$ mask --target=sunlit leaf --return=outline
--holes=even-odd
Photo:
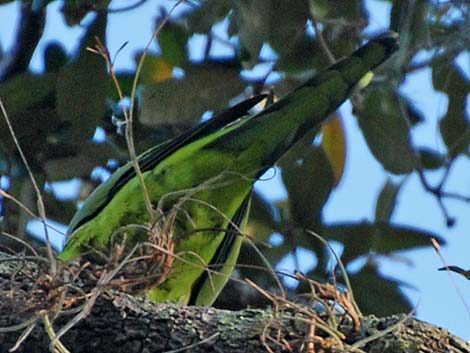
[[[329,120],[322,128],[322,145],[334,171],[334,186],[336,187],[340,182],[344,172],[346,157],[346,137],[343,123],[340,116],[336,115],[333,119]]]
[[[143,84],[148,84],[155,83],[167,80],[173,78],[173,65],[165,58],[152,55],[146,55],[140,74],[140,82]]]

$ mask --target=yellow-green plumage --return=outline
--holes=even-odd
[[[256,97],[240,104],[227,112],[176,138],[149,150],[138,158],[144,176],[146,187],[153,206],[167,212],[177,207],[179,211],[173,234],[176,246],[175,253],[183,254],[184,262],[175,259],[169,278],[159,286],[149,291],[148,296],[155,301],[176,301],[183,304],[211,305],[226,282],[226,276],[208,276],[201,265],[220,265],[216,269],[228,274],[232,271],[241,243],[241,236],[236,236],[233,231],[219,231],[229,227],[242,225],[246,216],[253,183],[265,170],[273,165],[290,147],[310,130],[320,125],[350,95],[352,90],[365,74],[386,60],[397,48],[396,36],[386,35],[372,40],[348,57],[318,75],[279,101],[255,116],[247,116],[245,112],[264,97]],[[69,230],[71,235],[60,257],[66,261],[80,256],[88,245],[101,250],[109,246],[111,234],[120,228],[128,225],[143,224],[149,220],[139,183],[131,164],[127,164],[116,172],[109,180],[97,188],[71,222]]]

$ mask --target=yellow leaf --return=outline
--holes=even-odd
[[[144,62],[141,73],[141,80],[140,82],[145,84],[161,82],[173,78],[173,65],[166,60],[164,58],[150,55],[147,55]]]
[[[335,177],[334,186],[336,187],[340,182],[344,172],[346,156],[346,137],[343,123],[340,114],[335,114],[334,118],[324,125],[322,129],[322,145],[333,167]]]

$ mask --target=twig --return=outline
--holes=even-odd
[[[133,126],[135,102],[138,82],[141,74],[143,65],[148,52],[151,45],[160,32],[163,27],[169,20],[171,15],[179,4],[185,1],[183,0],[179,0],[170,10],[168,14],[163,19],[152,35],[145,48],[137,66],[136,72],[132,86],[130,101],[129,115],[125,110],[124,115],[126,122],[126,127],[125,132],[129,153],[136,172],[143,195],[147,210],[149,214],[151,221],[153,220],[154,216],[153,208],[146,187],[143,175],[140,169],[137,158],[135,148],[133,136]]]
[[[38,319],[34,318],[34,322],[31,323],[23,332],[18,339],[14,345],[14,346],[9,349],[9,352],[13,352],[17,350],[24,341],[37,325],[37,320]]]
[[[119,8],[112,9],[108,9],[108,13],[117,13],[129,11],[135,9],[144,4],[148,1],[146,0],[140,0],[135,3],[130,5]]]

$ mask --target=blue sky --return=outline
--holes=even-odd
[[[470,282],[459,276],[452,276],[453,280],[444,272],[436,271],[442,264],[437,254],[431,248],[401,253],[395,260],[383,259],[381,269],[384,274],[400,279],[414,287],[403,289],[417,307],[417,317],[421,319],[447,328],[462,338],[470,339],[470,314],[462,301],[470,299]],[[373,219],[376,196],[386,179],[383,168],[371,155],[354,118],[350,116],[351,106],[347,102],[342,108],[347,129],[348,159],[344,179],[327,204],[325,218],[331,222]],[[415,174],[406,180],[399,196],[398,206],[393,217],[393,222],[429,229],[443,236],[449,244],[441,250],[447,262],[466,268],[469,264],[467,252],[470,246],[470,206],[454,201],[445,201],[450,214],[458,220],[454,228],[449,229],[434,198],[423,190]],[[150,1],[130,13],[110,15],[108,46],[111,53],[115,52],[128,40],[128,45],[120,52],[116,63],[118,68],[132,65],[135,48],[142,48],[150,37],[158,1]],[[429,70],[421,70],[409,76],[401,88],[424,114],[427,121],[412,132],[415,145],[443,149],[436,130],[437,121],[446,110],[447,97],[432,90]],[[42,54],[45,43],[52,39],[59,40],[71,53],[82,31],[79,27],[70,29],[63,22],[61,16],[57,15],[58,3],[50,4],[48,11],[48,25],[33,61],[33,69],[40,70],[42,66]],[[10,48],[18,17],[18,4],[0,6],[0,44],[5,49]],[[470,162],[461,158],[456,164],[449,180],[450,189],[470,196]],[[368,1],[368,8],[372,14],[371,30],[387,28],[389,7],[387,1]],[[277,178],[257,184],[272,199],[279,199],[285,194]],[[459,58],[459,63],[470,76],[469,56]],[[430,175],[431,180],[436,180],[443,173],[439,171]],[[124,1],[113,1],[116,6],[122,5]]]

